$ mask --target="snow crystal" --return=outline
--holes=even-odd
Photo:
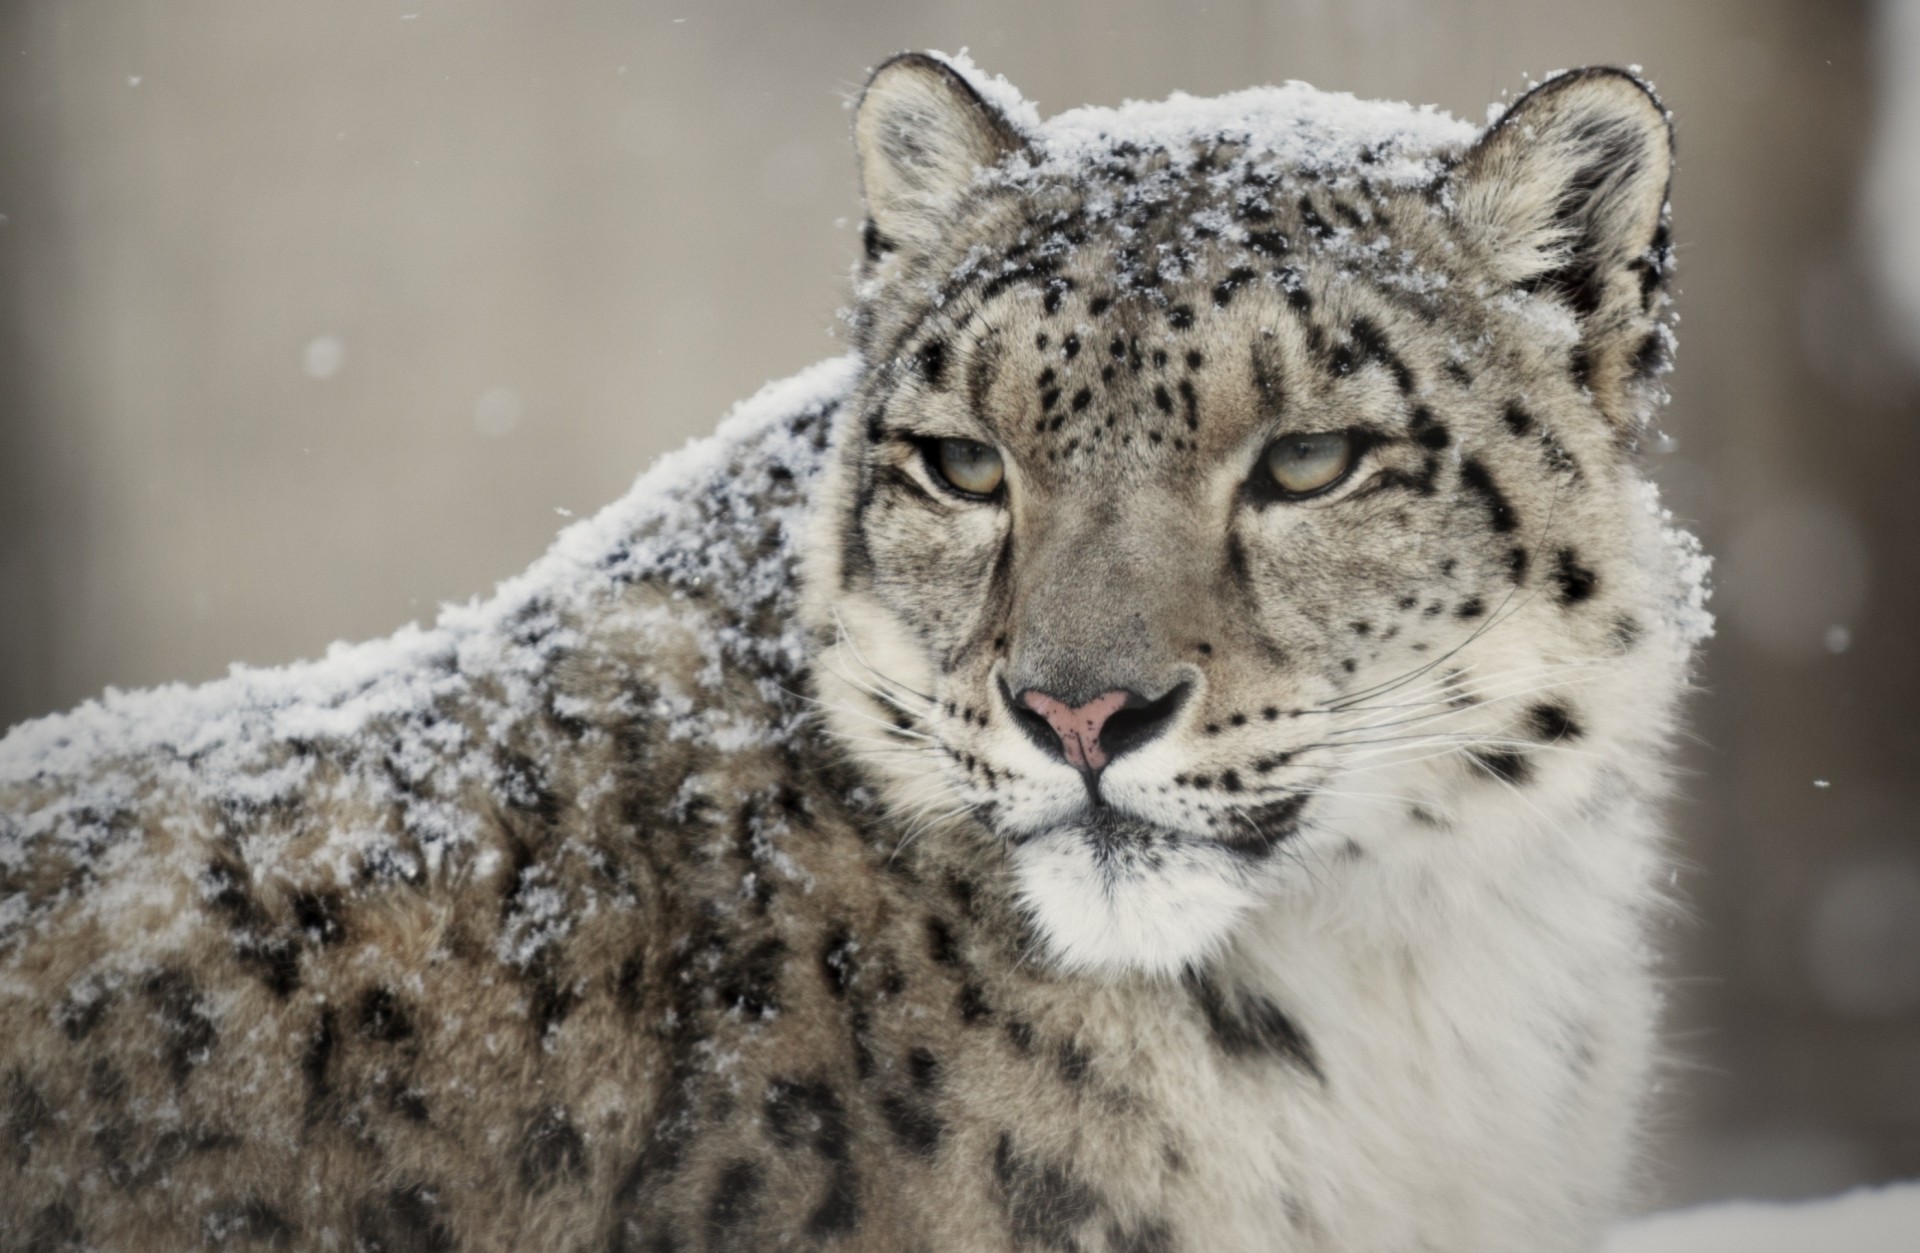
[[[1714,636],[1714,616],[1706,607],[1711,594],[1709,580],[1713,565],[1713,558],[1706,554],[1697,536],[1678,525],[1671,511],[1662,506],[1657,486],[1648,480],[1641,485],[1643,507],[1658,521],[1672,586],[1668,607],[1668,617],[1684,645],[1691,650]]]

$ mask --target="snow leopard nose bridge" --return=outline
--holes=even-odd
[[[1168,533],[1122,535],[1109,526],[1049,537],[1021,572],[1000,695],[1014,721],[1039,748],[1092,777],[1116,756],[1145,745],[1173,727],[1200,677],[1183,650],[1182,637],[1207,616],[1203,589],[1194,585],[1192,552]]]

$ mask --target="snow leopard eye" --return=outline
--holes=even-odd
[[[1270,444],[1264,456],[1265,467],[1285,499],[1301,499],[1329,489],[1345,477],[1357,459],[1357,442],[1349,432],[1324,432],[1284,436]]]
[[[991,497],[998,489],[1004,478],[1003,460],[998,451],[986,444],[961,438],[942,438],[928,443],[926,449],[928,463],[942,481],[962,495],[979,498]]]

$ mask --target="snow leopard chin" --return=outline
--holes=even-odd
[[[1257,885],[1245,866],[1220,848],[1174,836],[1129,819],[1097,819],[1060,824],[1013,846],[1011,855],[1018,898],[1043,940],[1047,956],[1062,971],[1108,979],[1137,975],[1169,979],[1204,963],[1223,947],[1239,921],[1258,898]]]

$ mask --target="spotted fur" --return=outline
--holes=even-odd
[[[1001,85],[937,57],[903,56],[876,73],[855,121],[869,220],[857,293],[858,353],[761,397],[699,454],[659,472],[488,603],[310,667],[106,701],[14,730],[0,757],[0,1247],[678,1250],[1545,1250],[1586,1248],[1621,1193],[1649,1061],[1654,994],[1647,951],[1665,742],[1700,619],[1684,544],[1664,534],[1631,456],[1664,361],[1666,121],[1642,84],[1611,70],[1552,79],[1479,137],[1431,116],[1349,135],[1297,88],[1181,128],[1155,113],[1039,121]],[[1009,697],[1022,690],[1153,695],[1097,779],[1071,767]],[[1338,428],[1363,450],[1352,475],[1309,500],[1275,495],[1259,457],[1277,435]],[[944,486],[927,449],[943,437],[985,442],[1005,458],[1003,488],[972,498]]]

